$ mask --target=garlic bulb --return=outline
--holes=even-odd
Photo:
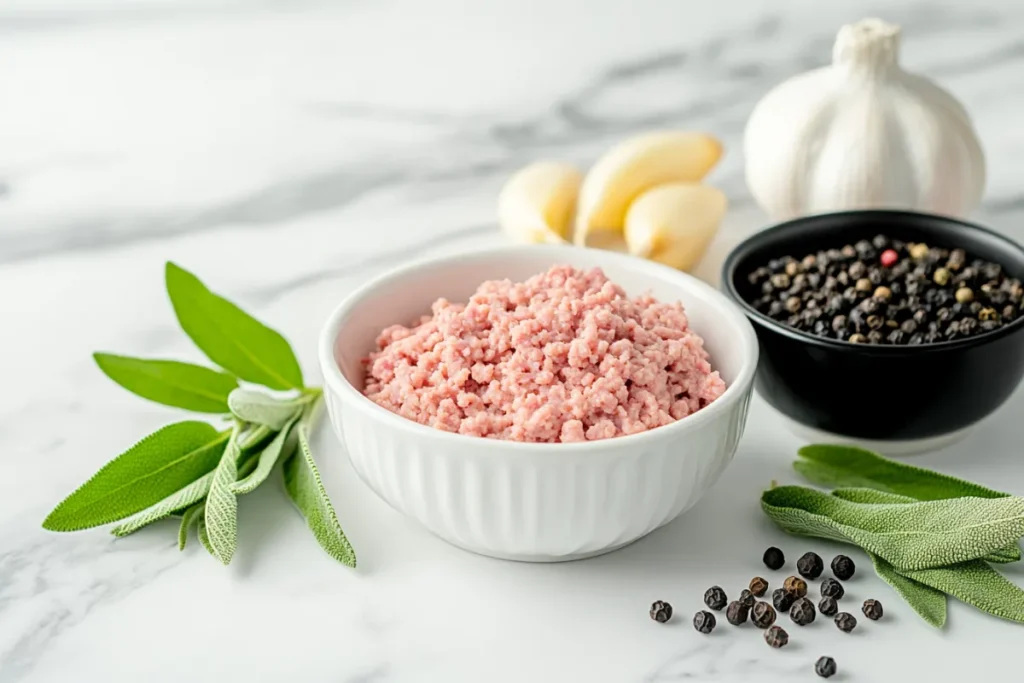
[[[905,208],[957,216],[965,215],[980,201],[985,181],[984,155],[967,112],[950,94],[926,78],[906,72],[897,64],[900,28],[874,18],[842,27],[834,44],[832,65],[795,76],[769,92],[755,107],[745,130],[746,179],[750,190],[763,209],[776,219],[836,210],[862,208]]]

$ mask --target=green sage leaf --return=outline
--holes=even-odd
[[[189,532],[192,527],[197,525],[205,507],[204,502],[200,501],[185,510],[180,523],[178,535],[178,544],[179,550],[183,550],[186,546]]]
[[[201,543],[211,556],[219,559],[217,552],[211,543],[204,514],[197,514],[196,516],[197,536]]]
[[[900,571],[908,578],[946,593],[985,612],[1004,619],[1024,624],[1024,590],[1009,581],[983,561],[977,560],[956,565],[917,570]]]
[[[150,524],[165,518],[202,500],[208,493],[214,474],[210,472],[157,503],[129,518],[114,528],[111,533],[119,537],[124,537]]]
[[[968,481],[888,459],[870,451],[852,446],[817,444],[802,447],[798,452],[803,460],[794,461],[794,468],[802,475],[813,483],[830,488],[853,487],[874,489],[907,496],[922,501],[967,497],[986,498],[1006,497],[1010,495]]]
[[[204,518],[212,554],[225,565],[229,564],[237,547],[237,500],[231,489],[237,478],[237,464],[240,453],[238,442],[238,427],[233,432],[215,471],[205,505]]]
[[[304,406],[308,404],[311,397],[307,395],[286,399],[276,398],[265,393],[253,390],[239,388],[232,391],[228,399],[228,404],[233,414],[240,419],[252,423],[265,426],[275,431],[280,430],[295,417],[300,413]]]
[[[764,491],[761,506],[771,519],[789,533],[821,537],[854,544],[879,555],[899,570],[932,568],[977,559],[1013,543],[1024,534],[1024,499],[1013,497],[992,499],[962,498],[904,504],[867,504],[855,503],[808,488],[793,486],[784,486]]]
[[[83,485],[60,503],[43,522],[43,528],[54,531],[76,531],[120,520],[156,504],[215,468],[228,440],[227,433],[219,433],[206,422],[186,421],[165,426],[140,441],[108,463]]]
[[[284,484],[290,498],[306,519],[308,526],[323,549],[338,561],[350,567],[356,567],[356,555],[341,527],[323,484],[309,447],[306,422],[300,422],[298,428],[298,448],[285,461],[283,467]]]
[[[914,498],[877,490],[861,488],[834,489],[832,495],[855,503],[876,504],[907,504],[917,502]],[[1019,546],[1015,541],[1013,544],[988,554],[983,558],[985,561],[1004,564],[1020,561],[1021,557],[1021,551]]]
[[[94,358],[98,366],[109,378],[132,393],[155,402],[196,412],[215,413],[225,413],[229,410],[227,400],[229,393],[238,386],[237,380],[230,374],[193,364],[169,360],[148,360],[95,352]]]
[[[878,556],[869,552],[868,554],[874,566],[877,575],[892,587],[926,622],[935,627],[942,628],[946,622],[947,604],[946,595],[942,592],[905,576],[899,572],[890,564]]]
[[[232,492],[236,495],[242,495],[252,492],[266,480],[279,458],[292,431],[294,424],[299,418],[299,414],[295,414],[281,429],[274,438],[258,455],[258,463],[249,475],[239,479],[232,487]]]
[[[181,327],[199,348],[216,364],[244,380],[280,390],[303,387],[302,372],[292,348],[281,334],[258,321],[227,300],[212,292],[194,275],[170,262],[166,263],[166,287]]]

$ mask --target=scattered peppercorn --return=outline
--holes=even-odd
[[[698,611],[693,618],[693,626],[699,633],[708,634],[712,632],[716,626],[716,618],[711,612],[705,611]]]
[[[831,569],[836,578],[845,581],[850,579],[854,575],[856,567],[854,561],[846,555],[838,555],[831,561]]]
[[[783,588],[779,588],[772,592],[772,602],[777,611],[782,612],[788,612],[796,598],[795,596]]]
[[[776,570],[780,569],[785,563],[785,559],[783,551],[776,547],[770,547],[763,553],[763,562],[769,569]]]
[[[840,582],[831,578],[826,578],[821,582],[820,589],[821,595],[825,597],[832,597],[838,600],[843,598],[845,592],[844,588]]]
[[[837,627],[842,631],[849,634],[857,625],[857,620],[852,614],[845,612],[841,612],[835,616],[834,621]]]
[[[764,636],[766,643],[771,647],[775,649],[781,648],[788,644],[789,640],[788,632],[776,625],[774,625],[766,629]]]
[[[746,622],[749,614],[749,608],[738,601],[733,601],[728,606],[726,610],[726,616],[729,623],[737,626]]]
[[[862,611],[866,617],[872,620],[879,620],[883,615],[883,610],[882,605],[879,601],[872,599],[868,599],[863,604]]]
[[[960,249],[950,249],[913,242],[909,243],[880,234],[875,240],[861,240],[852,245],[809,253],[800,258],[789,256],[773,259],[747,274],[748,295],[744,296],[757,310],[776,321],[817,336],[860,344],[919,345],[964,338],[997,330],[1024,317],[1024,284],[1008,275],[1000,265],[976,258]]]
[[[650,615],[652,619],[660,623],[666,623],[671,619],[673,612],[672,606],[667,602],[659,600],[653,603],[650,609]]]
[[[704,603],[710,608],[717,611],[725,607],[728,601],[726,594],[722,588],[718,586],[713,586],[706,591],[704,595]]]
[[[807,595],[807,585],[804,580],[794,576],[790,576],[783,582],[783,589],[794,598],[801,598]]]
[[[817,579],[821,574],[824,567],[822,558],[814,552],[807,552],[797,561],[797,569],[801,576],[807,579]]]
[[[749,587],[750,593],[757,597],[761,597],[765,595],[769,586],[768,581],[761,577],[754,577],[750,582]]]
[[[810,624],[815,620],[816,612],[814,605],[810,600],[805,597],[799,599],[794,602],[790,609],[790,617],[795,623],[802,626]]]
[[[751,591],[743,588],[737,601],[749,609],[753,607],[755,602],[755,598]]]
[[[817,661],[815,665],[815,671],[818,676],[825,678],[829,678],[837,673],[837,667],[834,659],[827,656],[822,656]]]
[[[762,601],[758,601],[751,610],[751,620],[753,624],[759,628],[765,629],[771,626],[776,620],[776,611],[771,604]]]
[[[836,615],[838,611],[838,604],[836,598],[829,596],[825,596],[820,601],[818,607],[818,611],[825,616],[831,617]]]

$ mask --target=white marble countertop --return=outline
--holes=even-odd
[[[950,625],[941,633],[922,623],[865,565],[849,587],[851,599],[881,598],[888,616],[846,637],[824,621],[794,632],[790,648],[771,652],[752,627],[700,636],[688,624],[705,588],[716,582],[735,592],[758,572],[763,548],[777,543],[793,558],[808,548],[830,557],[838,548],[781,535],[757,510],[758,491],[772,479],[793,480],[789,464],[799,441],[782,431],[769,408],[757,400],[735,462],[705,499],[681,519],[632,546],[599,559],[560,565],[525,565],[480,558],[449,547],[388,508],[354,477],[334,436],[323,431],[316,446],[327,487],[361,560],[357,572],[338,565],[320,550],[274,485],[241,500],[240,552],[229,569],[195,546],[178,553],[169,523],[117,541],[103,529],[71,535],[45,533],[39,523],[55,503],[134,439],[174,418],[174,411],[131,397],[104,378],[89,359],[93,350],[199,359],[175,324],[162,290],[162,263],[174,259],[288,335],[310,376],[315,374],[315,336],[328,311],[357,284],[411,256],[501,241],[493,222],[496,192],[509,173],[527,161],[550,156],[586,164],[613,141],[655,125],[707,129],[724,139],[728,154],[710,180],[727,190],[734,208],[704,270],[710,279],[730,242],[765,222],[742,185],[740,135],[751,106],[774,82],[826,60],[840,24],[879,13],[905,27],[904,63],[941,80],[972,112],[988,153],[990,178],[979,220],[1024,238],[1024,127],[1018,125],[1024,104],[1024,8],[1002,0],[971,3],[774,0],[595,2],[148,0],[93,2],[7,0],[0,11],[0,464],[0,682],[9,683],[84,681],[421,682],[813,680],[812,665],[819,654],[833,654],[850,682],[1018,675],[1023,630],[951,602]],[[919,458],[921,463],[1024,495],[1020,416],[1024,393],[952,449]],[[683,616],[664,628],[648,620],[647,609],[653,599],[669,599]],[[1024,567],[1006,569],[1024,583]]]

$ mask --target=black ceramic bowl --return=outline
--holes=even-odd
[[[883,233],[893,238],[947,248],[964,248],[969,256],[999,263],[1008,275],[1024,280],[1024,247],[999,234],[973,224],[941,216],[903,211],[865,210],[815,215],[788,221],[754,234],[731,251],[724,265],[722,287],[739,303],[754,326],[760,343],[760,360],[755,381],[756,390],[766,401],[792,421],[794,430],[814,440],[828,436],[879,446],[891,453],[910,452],[942,446],[1003,405],[1024,376],[1024,316],[994,331],[962,339],[918,346],[868,345],[823,338],[799,331],[758,312],[749,302],[758,295],[747,279],[749,272],[773,259],[789,255],[798,258],[821,249],[836,248]]]

